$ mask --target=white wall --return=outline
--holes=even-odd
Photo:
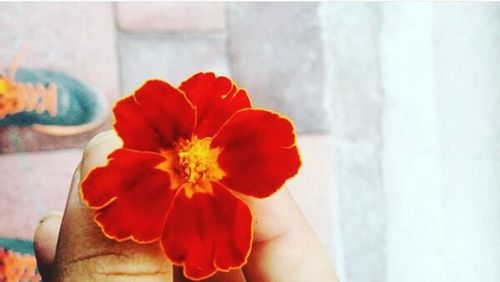
[[[382,153],[387,225],[386,229],[387,243],[387,281],[446,281],[443,262],[443,215],[442,198],[446,196],[442,194],[440,150],[440,131],[436,101],[438,94],[435,90],[436,72],[434,67],[433,8],[432,2],[404,5],[388,5],[381,8],[382,24],[380,39],[382,84],[384,88],[383,135],[384,145]]]
[[[328,81],[326,91],[330,94],[328,103],[332,110],[332,136],[334,144],[334,182],[336,194],[337,266],[342,281],[444,281],[463,282],[467,281],[500,282],[500,5],[495,3],[324,3],[321,8]]]

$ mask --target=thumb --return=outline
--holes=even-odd
[[[37,261],[38,269],[44,281],[50,281],[50,278],[53,267],[54,260],[56,249],[57,240],[62,217],[62,214],[54,212],[51,212],[42,219],[37,227],[34,237],[34,249]]]
[[[52,281],[172,281],[172,267],[162,253],[158,243],[146,244],[137,244],[133,242],[118,242],[109,239],[104,236],[98,226],[93,220],[93,211],[87,208],[80,198],[79,191],[80,182],[95,167],[105,165],[108,154],[121,145],[121,140],[111,132],[105,132],[95,137],[86,148],[81,164],[76,170],[72,181],[71,188],[61,226],[52,276]]]

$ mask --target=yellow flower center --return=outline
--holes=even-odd
[[[201,139],[194,137],[190,140],[186,140],[182,139],[178,142],[173,150],[165,150],[160,153],[167,159],[157,167],[168,172],[171,176],[171,187],[175,189],[180,187],[184,188],[187,196],[191,197],[194,193],[199,192],[211,193],[210,180],[219,180],[224,176],[224,172],[220,168],[217,162],[217,158],[221,151],[221,148],[210,148],[211,140],[209,137]]]

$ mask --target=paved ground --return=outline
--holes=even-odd
[[[326,246],[332,251],[331,226],[330,155],[327,118],[324,106],[323,59],[317,4],[212,3],[155,3],[147,4],[125,3],[0,3],[0,63],[6,65],[22,45],[27,44],[31,47],[23,66],[49,68],[65,72],[90,85],[110,101],[127,94],[148,77],[160,77],[177,84],[198,70],[213,70],[220,74],[230,75],[253,96],[255,105],[279,111],[291,117],[300,133],[299,144],[303,155],[304,165],[301,174],[288,184],[304,211]],[[82,135],[61,138],[44,135],[25,128],[0,128],[0,235],[30,238],[39,218],[49,210],[63,210],[72,172],[81,158],[81,149],[93,135],[110,127],[110,121],[98,129]]]

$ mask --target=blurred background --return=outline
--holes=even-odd
[[[353,282],[446,281],[500,281],[500,34],[500,4],[491,3],[293,3],[170,2],[166,3],[0,3],[0,64],[7,65],[22,45],[28,43],[31,47],[22,67],[39,67],[62,71],[84,82],[112,102],[121,96],[128,94],[147,78],[158,77],[177,84],[194,73],[203,70],[229,75],[252,96],[256,106],[270,108],[290,116],[296,126],[304,164],[300,174],[287,184],[334,261],[341,281]],[[72,173],[80,160],[83,146],[97,133],[110,128],[111,119],[94,131],[69,137],[53,137],[25,128],[12,127],[0,128],[0,237],[31,239],[38,220],[49,210],[63,210]]]

